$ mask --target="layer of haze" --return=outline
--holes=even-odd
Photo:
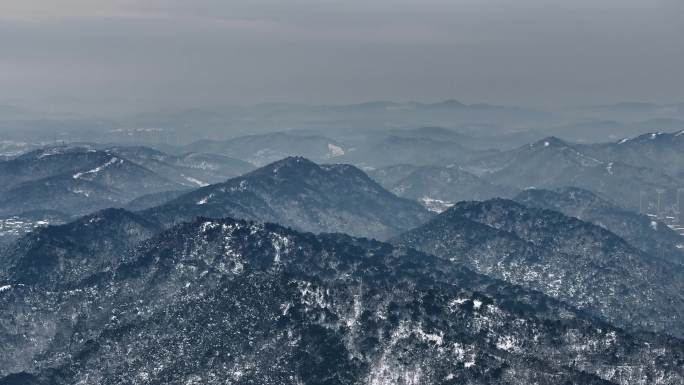
[[[0,103],[42,108],[69,109],[92,113],[178,108],[203,105],[248,104],[264,102],[343,103],[377,100],[434,100],[455,98],[463,101],[523,105],[587,104],[629,101],[672,102],[684,100],[684,2],[680,0],[391,0],[192,0],[3,0],[0,4]]]

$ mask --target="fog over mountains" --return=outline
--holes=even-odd
[[[570,1],[510,0],[286,0],[2,0],[0,10],[0,385],[684,385],[684,49],[683,0],[576,0]]]
[[[683,192],[681,132],[648,132],[623,139],[586,143],[530,131],[496,128],[484,121],[467,129],[430,126],[391,128],[299,128],[218,139],[203,138],[178,145],[151,137],[136,144],[105,129],[100,139],[54,144],[30,139],[40,131],[27,132],[24,141],[5,141],[0,167],[0,308],[0,384],[205,383],[388,384],[680,384],[684,378],[684,231],[679,194]],[[389,115],[398,104],[370,104],[330,109],[291,107],[271,110],[277,117],[294,110],[312,119],[318,116],[373,116],[381,108]],[[518,117],[524,110],[444,103],[440,105],[410,105],[417,115],[485,112]]]

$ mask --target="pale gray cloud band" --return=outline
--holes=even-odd
[[[0,5],[0,103],[69,104],[93,107],[105,105],[141,109],[213,104],[253,103],[270,101],[332,103],[385,99],[393,100],[459,98],[465,101],[516,104],[555,104],[627,101],[678,101],[684,99],[684,6],[680,0],[581,0],[577,1],[501,0],[294,1],[254,0],[135,0],[5,0]]]

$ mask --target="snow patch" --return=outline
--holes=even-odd
[[[519,350],[520,349],[518,345],[517,341],[514,337],[510,336],[505,336],[499,338],[496,344],[497,349],[502,350],[509,352],[514,352]]]
[[[419,202],[428,210],[437,213],[443,212],[454,205],[454,203],[433,198],[425,196],[421,198],[420,197]]]
[[[273,234],[272,245],[275,252],[274,261],[275,265],[280,263],[283,252],[287,252],[289,248],[290,243],[290,239],[284,236],[277,234]]]
[[[3,285],[5,286],[0,286],[0,293],[1,293],[8,290],[12,288],[12,285]]]
[[[87,174],[96,174],[108,167],[118,162],[123,164],[123,160],[116,157],[112,157],[108,162],[103,165],[97,167],[88,171],[77,173],[73,175],[73,179],[78,179]]]
[[[67,149],[66,147],[55,147],[46,150],[42,152],[40,156],[38,158],[40,159],[51,156],[57,155],[64,154]]]
[[[241,180],[237,187],[234,187],[236,186],[230,188],[230,191],[234,192],[236,191],[243,192],[247,190],[248,188],[248,181],[246,180]]]
[[[607,172],[611,175],[613,175],[613,171],[612,168],[614,163],[612,162],[610,162],[606,167]]]
[[[83,195],[86,197],[90,197],[90,193],[88,191],[80,189],[75,189],[73,190],[69,190],[73,193]]]
[[[209,185],[209,184],[199,180],[192,177],[186,176],[182,174],[180,175],[185,178],[188,181],[200,187],[204,187]]]
[[[419,327],[416,331],[415,329],[414,332],[420,339],[424,341],[433,343],[438,346],[441,346],[443,343],[443,337],[444,333],[441,331],[439,331],[439,334],[433,333],[427,333]]]
[[[214,197],[214,193],[212,193],[207,196],[203,198],[196,202],[196,205],[203,205],[207,204],[210,199]]]
[[[483,303],[482,301],[476,299],[474,300],[473,301],[473,307],[475,310],[479,310],[481,307]]]
[[[337,157],[345,155],[345,151],[339,146],[330,143],[327,145],[329,152],[328,158],[329,157]]]
[[[470,299],[466,298],[457,298],[449,302],[449,307],[452,308],[456,307],[457,305],[461,305],[468,301]]]
[[[200,227],[200,232],[202,233],[206,233],[207,231],[218,227],[218,224],[210,221],[209,221],[202,223]]]

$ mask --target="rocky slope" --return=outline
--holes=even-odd
[[[587,190],[571,187],[552,190],[536,189],[526,189],[513,199],[529,207],[537,207],[557,211],[576,218],[593,223],[607,229],[626,240],[630,244],[648,253],[652,256],[666,259],[671,262],[684,265],[684,237],[670,228],[665,224],[646,215],[642,215],[622,208],[607,200]]]
[[[301,234],[275,225],[260,225],[228,219],[218,220],[201,219],[166,231],[142,243],[125,260],[74,285],[57,282],[49,289],[39,283],[6,282],[0,290],[0,384],[226,384],[518,384],[680,384],[683,377],[683,341],[651,335],[633,335],[595,320],[541,294],[499,282],[431,256],[377,242],[340,235]]]
[[[462,263],[478,272],[539,291],[584,310],[622,327],[663,332],[684,337],[684,324],[682,320],[684,309],[684,268],[641,252],[608,230],[553,211],[529,208],[512,201],[498,199],[482,202],[461,202],[426,224],[401,236],[396,242],[442,257],[455,263]]]
[[[161,226],[130,212],[120,209],[106,209],[67,224],[42,228],[25,236],[0,253],[0,280],[46,287],[66,287],[78,285],[83,280],[94,274],[107,271],[121,263],[131,248],[140,242],[153,236],[162,230]]]

